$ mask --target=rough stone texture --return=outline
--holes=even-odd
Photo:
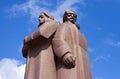
[[[58,25],[57,24],[56,22],[52,21],[48,22],[47,22],[38,28],[38,30],[34,32],[29,36],[26,37],[24,41],[25,43],[24,47],[23,48],[23,56],[27,58],[27,61],[25,73],[25,79],[56,79],[56,69],[54,56],[51,44],[51,41]],[[47,33],[46,30],[49,30]]]
[[[57,79],[92,79],[90,70],[90,66],[88,57],[87,48],[87,44],[85,39],[79,31],[78,28],[79,30],[79,25],[75,23],[77,16],[75,12],[71,10],[66,10],[63,17],[63,21],[64,23],[59,26],[56,32],[52,42],[53,46],[54,53],[56,54],[57,58],[56,62],[57,72]]]
[[[86,41],[84,37],[78,29],[79,27],[80,26],[75,24],[75,23],[77,16],[74,11],[70,10],[69,10],[65,12],[63,19],[64,24],[59,24],[53,20],[47,20],[46,16],[51,19],[52,17],[50,16],[46,13],[40,14],[44,16],[41,17],[40,15],[40,18],[41,22],[44,22],[37,30],[30,35],[26,37],[25,36],[24,42],[23,51],[22,53],[25,58],[27,58],[27,61],[25,73],[25,79],[92,79],[91,75],[89,59],[87,51],[87,45]],[[44,21],[45,19],[45,23]]]
[[[61,58],[66,52],[70,52],[76,59],[75,65],[76,64],[74,68],[69,68],[64,65],[59,59],[56,61],[57,71],[57,79],[93,79],[91,78],[90,65],[88,57],[87,48],[86,40],[85,39],[76,27],[76,25],[69,22],[66,22],[64,23],[60,26],[59,27],[57,30],[53,40],[53,48],[57,57]]]

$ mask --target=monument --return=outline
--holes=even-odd
[[[57,72],[57,79],[91,79],[91,75],[89,61],[87,51],[87,46],[86,41],[85,39],[79,31],[78,29],[78,25],[75,24],[75,23],[77,16],[75,12],[71,10],[66,10],[63,17],[63,24],[60,25],[57,30],[53,39],[53,45],[54,53],[57,55],[58,59],[56,62]]]
[[[59,23],[54,21],[52,16],[49,14],[45,12],[41,12],[40,17],[39,15],[40,25],[37,30],[30,35],[26,37],[25,36],[23,50],[23,56],[28,59],[27,60],[26,68],[25,73],[25,79],[92,79],[91,75],[90,66],[87,50],[87,44],[85,39],[79,30],[79,25],[77,24],[75,24],[77,18],[77,14],[72,10],[66,10],[63,17],[63,24],[59,24]]]
[[[39,17],[40,24],[39,25],[38,29],[30,35],[26,37],[25,37],[24,41],[23,52],[23,56],[27,58],[26,68],[25,73],[25,78],[23,79],[56,79],[56,72],[55,61],[53,52],[51,43],[52,41],[53,36],[56,30],[59,23],[58,23],[54,21],[52,15],[51,17],[48,13],[44,12],[41,12],[40,16]]]

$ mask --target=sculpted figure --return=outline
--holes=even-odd
[[[27,58],[26,68],[25,73],[25,78],[23,79],[56,79],[56,69],[54,56],[51,43],[53,38],[53,36],[57,28],[58,24],[58,23],[54,21],[52,15],[51,17],[48,13],[44,12],[41,12],[40,16],[39,17],[39,21],[40,23],[38,29],[34,32],[28,36],[25,37],[24,41],[24,45],[22,51],[23,51],[23,55],[26,59]]]
[[[75,12],[71,10],[66,10],[63,17],[63,24],[60,25],[57,30],[54,37],[52,42],[53,46],[54,53],[56,54],[57,58],[56,62],[57,72],[57,78],[55,79],[92,79],[91,77],[90,66],[88,57],[87,48],[86,40],[85,39],[81,33],[78,28],[78,24],[77,26],[75,23],[77,16]]]

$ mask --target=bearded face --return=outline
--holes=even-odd
[[[65,11],[64,18],[64,22],[67,21],[71,21],[69,22],[75,23],[76,21],[77,15],[72,11],[67,11],[66,13]]]

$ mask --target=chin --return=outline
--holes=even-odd
[[[70,22],[74,23],[76,22],[72,20]]]

